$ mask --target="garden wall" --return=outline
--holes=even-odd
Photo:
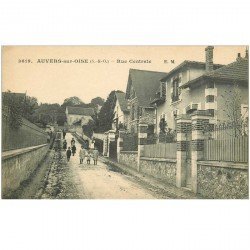
[[[176,183],[176,160],[160,158],[153,158],[141,157],[140,162],[140,172],[141,172],[167,182],[168,183],[175,185]]]
[[[19,187],[21,183],[29,178],[32,173],[38,166],[48,152],[49,145],[47,144],[37,146],[10,151],[2,153],[2,197],[5,198],[13,191],[15,191]]]
[[[123,164],[127,166],[137,170],[137,164],[138,156],[137,151],[121,151],[120,154],[119,159],[119,163]]]
[[[248,190],[248,168],[247,164],[238,164],[230,162],[221,162],[203,161],[199,161],[197,167],[197,185],[198,192],[201,196],[205,198],[220,199],[248,199],[249,195]]]

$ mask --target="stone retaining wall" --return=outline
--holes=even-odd
[[[165,181],[168,183],[175,185],[176,183],[176,160],[159,158],[160,159],[155,158],[151,158],[141,157],[140,162],[140,172],[144,173],[146,174]]]
[[[241,164],[236,164],[229,162],[212,162],[198,161],[197,178],[197,184],[198,192],[201,196],[205,198],[220,199],[247,199],[249,195],[248,190],[248,166]]]
[[[49,145],[45,144],[47,145],[42,145],[33,147],[10,151],[4,152],[2,155],[2,197],[4,198],[8,196],[8,194],[17,189],[23,181],[27,180],[38,165],[45,156],[48,151]]]
[[[119,163],[120,163],[135,169],[137,170],[137,164],[138,152],[136,151],[121,151],[120,154],[119,159]]]

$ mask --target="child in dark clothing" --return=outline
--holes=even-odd
[[[74,144],[72,147],[72,153],[73,157],[76,152],[76,146]]]
[[[67,158],[68,163],[69,162],[71,155],[71,150],[69,146],[66,152]]]

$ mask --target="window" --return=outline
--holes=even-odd
[[[207,95],[206,97],[206,101],[207,103],[211,103],[214,102],[215,98],[214,95]]]
[[[141,109],[138,105],[137,109],[137,113],[136,116],[138,120],[140,116],[140,111]]]
[[[214,82],[208,82],[206,86],[206,88],[214,88],[215,86],[214,87]]]
[[[178,101],[179,99],[180,91],[179,86],[180,80],[181,78],[179,77],[177,77],[173,79],[173,84],[172,82],[173,86],[172,98],[172,102]]]
[[[141,117],[143,112],[142,107],[139,107],[139,117],[137,118]]]
[[[161,82],[160,89],[160,98],[164,98],[165,100],[166,96],[166,83],[165,82]]]

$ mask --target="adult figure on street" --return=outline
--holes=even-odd
[[[71,141],[71,146],[74,146],[75,144],[75,139],[73,137]]]
[[[76,152],[76,146],[74,144],[71,149],[72,149],[72,155],[74,156]]]
[[[71,150],[69,146],[67,152],[66,150],[67,161],[69,162],[71,155]]]
[[[65,139],[66,133],[65,129],[63,129],[63,139]]]
[[[65,139],[63,142],[63,148],[66,152],[67,146],[67,141]]]

